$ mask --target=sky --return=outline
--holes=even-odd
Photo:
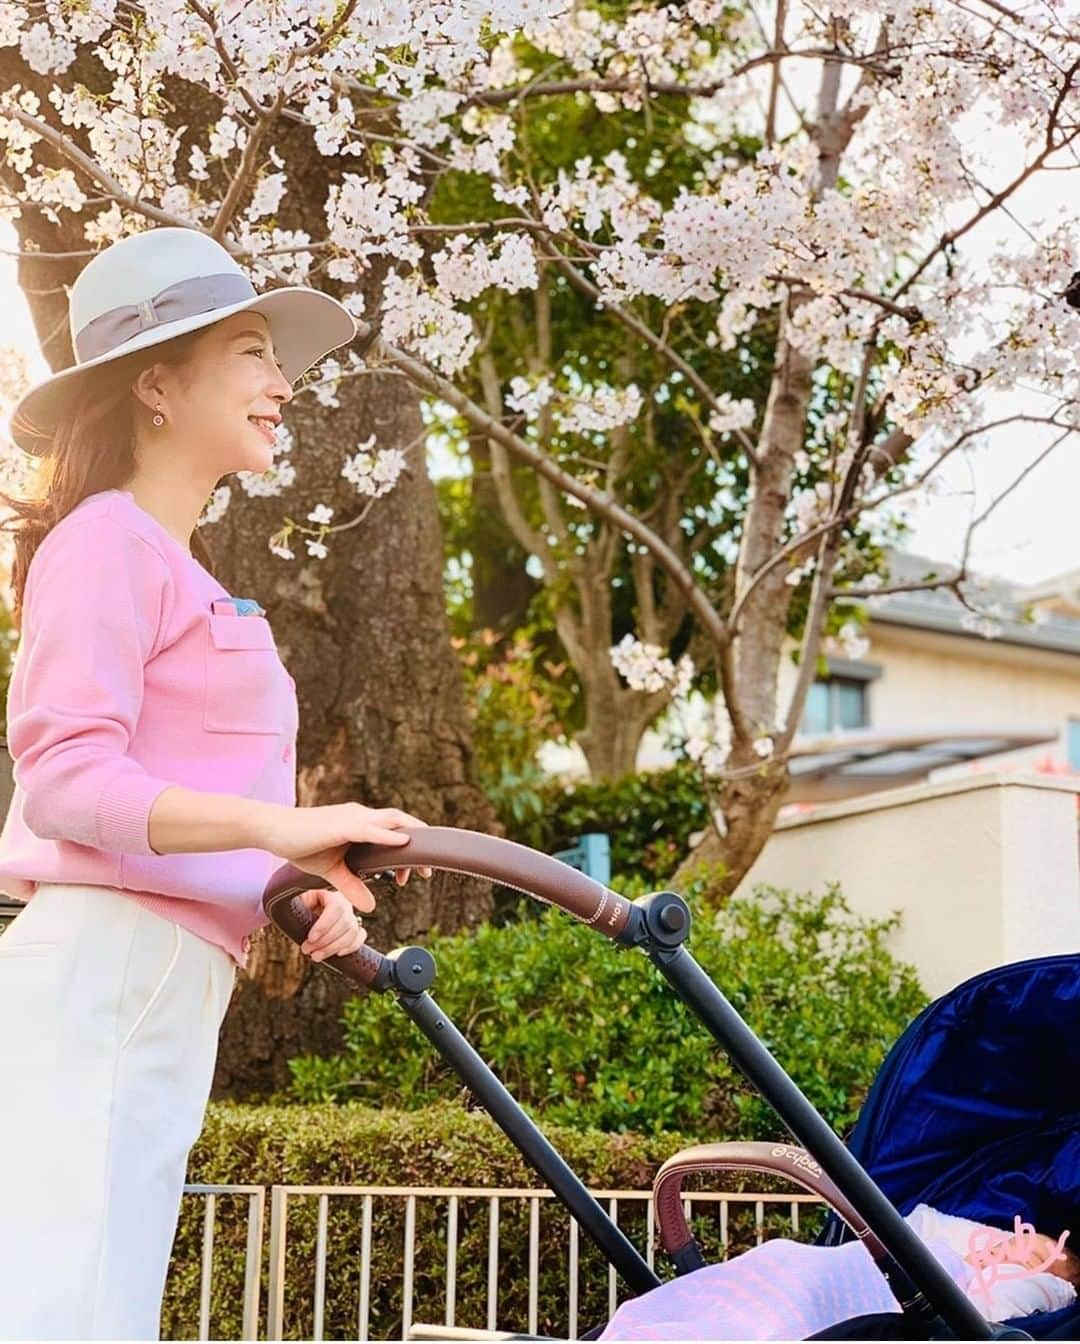
[[[973,536],[972,568],[1023,584],[1036,583],[1080,568],[1080,435],[1064,443],[1007,497]],[[917,510],[906,548],[942,563],[958,559],[969,521],[1009,487],[1033,457],[1041,441],[1028,425],[997,430],[976,458],[955,458],[941,471],[939,493]],[[1071,212],[1080,230],[1078,171],[1055,172],[1030,180],[1011,204],[1015,223],[997,218],[969,234],[963,243],[971,257],[988,256],[1010,232],[1019,240],[1023,224],[1049,219],[1060,211]],[[19,346],[28,356],[35,379],[48,371],[37,345],[25,298],[16,282],[16,260],[5,254],[18,246],[13,225],[0,221],[0,310],[7,318],[1,341]],[[970,137],[990,136],[995,168],[1006,179],[1020,161],[1021,146],[1008,133],[973,116]],[[1015,411],[1045,412],[1045,403],[1033,394],[1018,393],[992,402],[993,418]],[[1080,343],[1080,310],[1075,317],[1076,339]],[[1062,289],[1070,277],[1061,276]]]

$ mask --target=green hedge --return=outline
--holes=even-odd
[[[447,1104],[418,1111],[376,1111],[357,1106],[255,1107],[212,1105],[189,1164],[188,1181],[198,1183],[539,1187],[542,1183],[485,1115]],[[611,1135],[573,1128],[545,1126],[545,1132],[588,1186],[611,1189],[647,1189],[665,1157],[704,1135]],[[330,1198],[325,1333],[327,1339],[356,1339],[361,1239],[361,1200]],[[242,1317],[246,1199],[222,1196],[217,1209],[210,1337],[239,1338]],[[390,1207],[376,1201],[372,1241],[371,1333],[374,1338],[398,1338],[402,1313],[403,1200]],[[197,1338],[203,1203],[191,1196],[184,1201],[162,1316],[162,1338]],[[312,1338],[317,1198],[299,1197],[290,1202],[284,1339]],[[477,1328],[486,1321],[488,1211],[484,1200],[461,1203],[457,1324]],[[501,1211],[499,1325],[525,1328],[528,1309],[528,1205],[507,1203]],[[545,1205],[541,1220],[540,1330],[556,1334],[567,1329],[567,1215],[554,1202]],[[445,1309],[445,1205],[431,1210],[424,1204],[417,1211],[415,1319],[442,1322]],[[602,1256],[582,1237],[580,1328],[606,1319],[608,1274]],[[731,1251],[746,1249],[754,1240],[753,1207],[733,1208],[729,1229]],[[696,1228],[711,1258],[720,1255],[715,1206],[707,1207]],[[619,1223],[643,1247],[643,1221],[622,1207]],[[267,1298],[267,1258],[265,1241],[262,1293],[263,1329]],[[802,1235],[812,1236],[821,1218],[803,1221]],[[716,1182],[726,1189],[739,1188],[727,1173]],[[782,1208],[769,1227],[781,1233]],[[750,1177],[751,1188],[763,1189],[763,1177]]]
[[[772,1138],[780,1133],[776,1119],[641,953],[619,948],[559,912],[428,941],[441,970],[433,993],[519,1100],[551,1122],[620,1131],[684,1131],[706,1138]],[[696,915],[691,952],[834,1127],[847,1131],[889,1046],[927,1001],[912,968],[895,960],[885,942],[899,920],[856,918],[836,888],[819,897],[766,889],[731,901],[719,912],[708,911],[701,893],[709,874],[686,892]],[[389,997],[356,997],[344,1006],[346,1048],[334,1058],[304,1057],[290,1061],[295,1099],[306,1102],[348,1099],[376,1105],[388,1098],[409,1108],[460,1095],[460,1084]]]

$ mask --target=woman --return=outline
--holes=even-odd
[[[51,457],[51,484],[40,502],[5,499],[17,515],[13,588],[20,639],[9,690],[7,731],[17,787],[0,839],[0,889],[29,903],[0,940],[1,1083],[7,1150],[0,1166],[0,1338],[154,1339],[189,1150],[201,1127],[214,1068],[219,1028],[254,929],[265,923],[260,899],[268,878],[284,859],[327,880],[327,889],[305,896],[316,919],[303,949],[316,961],[357,950],[365,938],[354,912],[374,909],[372,894],[342,861],[352,841],[407,845],[407,829],[424,823],[402,811],[347,804],[295,807],[296,695],[257,602],[230,596],[213,575],[196,523],[217,483],[230,472],[266,472],[293,379],[355,334],[355,322],[336,300],[305,287],[258,294],[224,247],[194,230],[162,228],[117,242],[91,260],[71,288],[69,316],[77,364],[31,389],[15,408],[11,435],[25,451]]]

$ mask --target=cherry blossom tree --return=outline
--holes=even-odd
[[[512,459],[532,471],[541,506],[528,543],[542,566],[550,550],[572,558],[613,540],[640,569],[638,642],[612,641],[616,667],[640,694],[669,693],[705,668],[718,683],[715,725],[688,745],[707,766],[724,820],[721,852],[733,886],[763,844],[784,794],[788,754],[830,629],[857,640],[858,600],[872,588],[857,542],[923,491],[943,462],[1011,426],[1021,475],[1076,430],[1077,340],[1061,293],[1078,260],[1073,216],[1014,226],[1014,204],[1037,175],[1076,169],[1078,42],[1063,2],[957,0],[881,7],[845,0],[818,9],[790,3],[591,6],[558,0],[446,4],[267,4],[262,0],[53,0],[0,6],[0,37],[24,72],[0,98],[0,132],[13,208],[57,218],[78,214],[90,248],[154,221],[208,228],[269,283],[301,278],[335,286],[361,322],[359,347],[325,366],[309,393],[331,405],[351,383],[398,377],[455,413],[490,446],[492,465]],[[703,577],[688,537],[667,533],[624,491],[618,443],[659,402],[675,397],[699,429],[718,495],[746,477],[719,585]],[[576,381],[562,351],[549,372],[518,372],[484,396],[470,395],[471,364],[484,358],[484,296],[533,293],[558,279],[621,329],[628,359]],[[517,146],[538,106],[568,98],[604,114],[637,114],[643,137],[675,108],[699,162],[678,184],[643,155],[612,151],[538,178]],[[298,537],[332,553],[348,525],[329,499],[310,496],[273,531],[275,559],[295,565]],[[401,464],[376,431],[339,446],[341,477],[370,499]],[[701,343],[745,360],[764,340],[767,389],[760,403],[707,374]],[[650,636],[649,609],[660,591],[678,595],[695,636],[695,668]],[[432,191],[451,174],[470,179],[472,205],[452,221],[432,211]],[[641,349],[664,365],[666,378],[639,387],[632,374]],[[1038,392],[1038,410],[999,412],[1000,399],[1021,387]],[[992,228],[1011,235],[987,264],[969,246]],[[998,126],[1018,149],[1015,167],[972,122]],[[796,681],[782,697],[781,667],[795,635]],[[90,89],[74,75],[84,59],[108,74]],[[966,596],[967,559],[943,580]],[[566,525],[568,499],[584,506],[579,524]],[[327,165],[314,178],[297,145]],[[309,184],[298,223],[297,184]]]

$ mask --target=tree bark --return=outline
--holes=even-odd
[[[297,681],[301,713],[297,786],[299,806],[356,800],[375,806],[399,806],[433,823],[498,832],[492,806],[470,778],[471,744],[460,665],[450,643],[442,583],[442,545],[434,490],[426,473],[418,394],[404,378],[386,373],[345,380],[333,411],[302,395],[285,412],[293,434],[298,483],[279,497],[249,499],[235,480],[226,517],[207,530],[216,576],[233,594],[256,595],[268,611],[282,659]],[[257,934],[247,972],[241,974],[224,1026],[213,1095],[250,1098],[283,1088],[289,1080],[287,1058],[298,1053],[329,1053],[341,1045],[340,1007],[353,992],[347,983],[308,962],[291,942],[271,927]],[[331,538],[326,560],[307,559],[299,542],[295,561],[282,561],[266,544],[286,513],[302,522],[316,501],[333,506],[335,524],[358,514],[365,502],[339,474],[344,456],[373,431],[381,448],[414,444],[407,471],[361,526]],[[491,913],[491,884],[438,873],[384,897],[366,923],[374,946],[386,949],[438,927],[445,932],[477,923]],[[22,260],[19,275],[45,356],[55,370],[73,363],[63,286],[71,284],[85,260],[72,261]],[[328,183],[341,166],[317,154],[301,129],[288,125],[274,138],[292,172],[287,227],[304,227],[317,239]],[[56,224],[30,208],[15,222],[21,245],[51,252],[82,249],[85,215],[61,214]],[[203,90],[171,80],[167,92],[179,123],[201,124],[214,106]],[[0,83],[36,89],[46,107],[45,86],[10,49],[0,53]],[[69,76],[100,90],[112,83],[96,63],[82,56]],[[18,189],[10,170],[0,180]]]
[[[697,847],[688,854],[672,878],[673,887],[677,890],[701,864],[718,865],[717,881],[711,883],[709,890],[714,902],[726,899],[735,891],[764,847],[772,831],[787,788],[787,771],[774,763],[762,763],[761,770],[748,776],[728,781],[720,793],[726,831],[722,838],[710,827]],[[749,765],[747,760],[733,757],[729,763],[730,768]]]
[[[604,686],[599,678],[582,677],[588,699],[589,717],[587,726],[576,734],[576,740],[587,760],[592,780],[613,779],[634,772],[639,748],[644,734],[655,717],[655,712],[644,705],[640,697],[614,687]]]

